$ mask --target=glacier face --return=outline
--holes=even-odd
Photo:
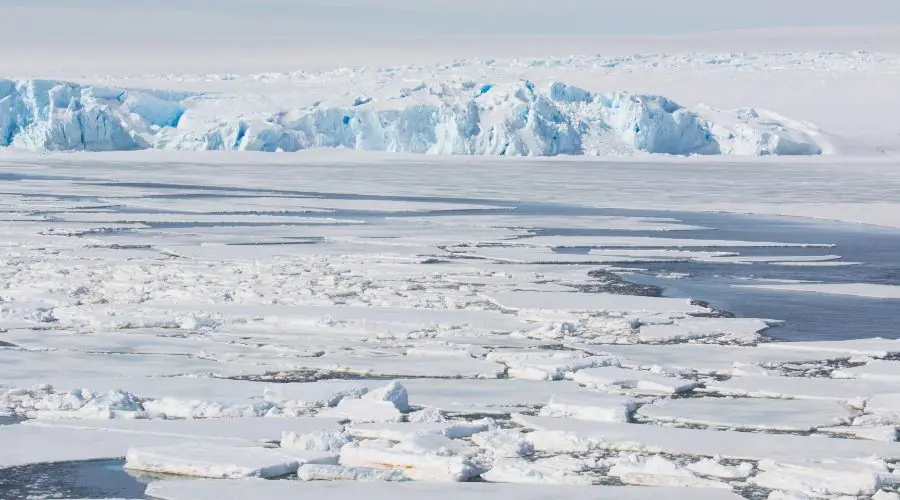
[[[624,154],[639,152],[679,155],[703,154],[778,155],[823,153],[814,127],[762,110],[721,111],[708,108],[689,110],[664,97],[624,93],[598,94],[557,81],[541,88],[526,80],[504,83],[476,84],[470,81],[422,83],[386,99],[355,95],[341,101],[296,106],[289,98],[281,106],[278,99],[241,95],[209,94],[109,88],[48,80],[0,80],[0,146],[33,150],[75,150],[104,151],[137,149],[291,151],[313,148],[343,148],[376,151],[433,154],[534,156]]]

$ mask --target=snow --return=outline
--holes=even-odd
[[[659,456],[652,456],[646,459],[636,456],[630,456],[616,462],[610,469],[609,476],[618,477],[623,483],[648,486],[692,487],[705,488],[715,488],[732,489],[729,485],[723,482],[709,479],[699,478],[689,470],[681,467],[669,460]]]
[[[532,59],[511,39],[477,45],[477,52],[509,53],[518,59],[403,60],[378,69],[387,52],[353,68],[292,68],[320,46],[312,42],[269,73],[164,74],[131,74],[86,69],[111,62],[95,54],[74,72],[55,66],[41,81],[29,70],[0,81],[0,215],[0,366],[0,467],[129,456],[130,465],[172,473],[232,477],[296,473],[304,482],[228,481],[154,482],[148,494],[161,498],[445,498],[687,498],[888,496],[895,490],[900,400],[896,391],[898,340],[765,342],[779,318],[726,318],[699,300],[729,309],[729,295],[689,297],[693,266],[722,266],[714,280],[845,293],[848,299],[877,299],[888,315],[892,285],[873,261],[844,268],[845,238],[864,238],[882,229],[795,220],[670,213],[665,210],[781,215],[900,227],[896,135],[891,127],[900,58],[876,51],[896,35],[873,29],[855,42],[834,40],[836,28],[799,41],[764,42],[770,52],[734,50],[723,34],[653,42],[650,52],[579,40],[572,53],[597,45],[604,55],[559,55],[558,40],[534,37]],[[663,297],[617,295],[604,288],[601,273],[655,275],[666,283]],[[539,23],[585,6],[558,6],[541,15],[465,1],[453,9],[478,8],[481,17]],[[339,44],[360,44],[357,34],[339,42],[334,34],[358,16],[372,26],[371,10],[311,5],[342,12],[341,26],[315,26]],[[638,18],[568,15],[567,27],[636,23]],[[732,7],[778,17],[795,5]],[[669,28],[685,30],[682,6],[667,6]],[[143,73],[170,40],[157,39],[141,62]],[[205,9],[204,26],[243,6]],[[48,32],[73,34],[83,23],[63,23]],[[228,45],[247,42],[245,30],[231,29]],[[176,27],[194,16],[170,16],[166,23],[142,23]],[[798,302],[845,299],[793,295]],[[73,35],[65,53],[76,64]],[[87,8],[53,18],[72,20]],[[228,64],[247,64],[236,51]],[[522,27],[494,22],[501,32]],[[353,56],[374,53],[377,42]]]
[[[892,361],[874,360],[863,365],[837,369],[832,372],[832,377],[836,378],[847,379],[878,380],[881,381],[896,381],[900,380],[900,362]]]
[[[681,424],[701,425],[710,427],[752,430],[809,431],[815,428],[849,423],[855,413],[839,403],[831,401],[801,400],[770,400],[745,398],[733,399],[707,399],[690,398],[686,399],[665,400],[642,406],[638,412],[639,416],[655,422],[663,422]]]
[[[829,148],[816,127],[761,110],[722,111],[703,108],[696,113],[662,96],[623,93],[597,94],[556,81],[539,90],[529,79],[497,83],[476,92],[466,83],[452,80],[435,80],[415,92],[377,99],[356,97],[353,101],[306,105],[302,110],[289,106],[292,102],[313,100],[307,95],[291,95],[152,92],[140,89],[110,88],[53,80],[1,80],[0,146],[34,150],[122,151],[135,149],[289,151],[324,147],[393,152],[469,155],[552,156],[563,154],[603,154],[612,151],[682,154],[817,155]],[[229,107],[245,110],[246,114],[220,114]]]
[[[324,409],[318,413],[319,416],[344,420],[348,420],[352,422],[398,422],[403,418],[403,414],[399,411],[395,405],[387,401],[357,400],[359,399],[343,399],[336,407]]]
[[[459,420],[449,420],[438,422],[408,423],[367,423],[351,425],[347,430],[348,434],[357,438],[372,439],[386,439],[396,441],[405,441],[421,435],[441,435],[453,439],[469,437],[477,433],[487,431],[492,425],[492,421],[488,419],[475,420],[477,421]]]
[[[879,299],[900,299],[900,286],[859,283],[843,283],[837,284],[812,283],[808,284],[793,284],[777,285],[773,284],[759,285],[740,285],[746,288],[755,288],[782,291],[813,292],[826,294],[855,296]]]
[[[495,483],[524,483],[565,485],[592,484],[593,480],[589,475],[580,474],[592,468],[592,464],[584,460],[571,457],[558,456],[551,458],[538,460],[531,462],[520,459],[502,459],[494,463],[489,471],[482,476],[485,480]]]
[[[572,376],[572,380],[589,387],[605,390],[624,390],[632,394],[639,395],[679,394],[691,391],[701,385],[697,382],[681,378],[664,376],[645,371],[630,370],[614,367],[602,367],[579,370]]]
[[[688,464],[685,468],[690,471],[700,475],[725,479],[745,479],[753,473],[754,467],[752,463],[745,462],[735,466],[724,465],[715,460],[703,458],[699,461]]]
[[[231,479],[251,477],[269,478],[283,476],[295,472],[301,463],[336,463],[338,455],[318,452],[291,452],[287,453],[272,449],[230,446],[210,443],[189,443],[179,445],[156,447],[137,447],[129,449],[126,458],[125,467],[132,470],[199,477]]]
[[[561,380],[570,374],[582,369],[617,364],[619,360],[610,356],[588,356],[578,352],[545,352],[530,350],[518,350],[510,349],[488,353],[485,359],[505,364],[508,368],[506,374],[509,378],[540,381],[545,380]]]
[[[408,480],[403,470],[392,470],[365,468],[351,468],[338,465],[316,464],[302,464],[298,470],[298,478],[303,481],[403,481]]]
[[[527,440],[527,436],[518,430],[504,429],[492,429],[487,431],[476,433],[471,436],[473,443],[490,454],[493,459],[526,457],[532,455],[534,451],[532,443]]]
[[[690,301],[681,299],[617,295],[604,293],[596,294],[581,294],[570,292],[545,292],[511,291],[491,294],[486,297],[495,302],[501,307],[516,310],[567,311],[576,311],[597,312],[606,310],[621,311],[644,311],[658,313],[697,313],[706,312],[705,308],[691,304]]]
[[[28,421],[22,425],[43,428],[95,429],[110,433],[121,433],[121,439],[129,439],[134,434],[222,440],[233,440],[263,442],[278,441],[284,433],[333,433],[342,429],[337,421],[321,418],[262,418],[252,417],[250,418],[233,418],[170,420],[153,419],[121,420],[52,420],[46,421],[36,420]]]
[[[663,371],[673,374],[688,373],[702,373],[727,375],[790,363],[815,362],[848,358],[852,355],[832,350],[795,350],[776,347],[779,343],[764,343],[752,348],[723,345],[695,344],[651,345],[629,345],[591,346],[589,350],[613,355],[618,357],[623,368]],[[723,383],[727,384],[733,382],[740,383],[740,379],[736,377]],[[802,384],[809,381],[805,379],[798,379]]]
[[[625,423],[631,420],[631,416],[637,407],[636,403],[632,399],[624,397],[600,393],[585,392],[579,396],[554,396],[540,411],[541,416],[576,419],[605,422],[616,422]]]
[[[515,415],[513,421],[535,431],[528,434],[537,452],[549,452],[560,453],[601,449],[621,451],[663,453],[748,460],[778,459],[803,460],[824,456],[851,459],[864,458],[873,456],[894,460],[900,452],[900,444],[885,442],[759,433],[721,431],[702,429],[686,429],[648,425],[610,423]]]
[[[391,449],[368,448],[351,445],[345,447],[341,450],[340,461],[341,465],[355,467],[403,470],[409,478],[422,481],[453,482],[465,481],[478,475],[482,472],[475,464],[460,456],[448,456],[431,453],[414,451],[409,452]]]
[[[760,461],[760,472],[749,480],[752,484],[768,488],[792,491],[812,496],[829,495],[850,495],[854,496],[871,495],[880,490],[882,486],[896,482],[899,478],[890,473],[885,463],[877,460],[839,460],[825,459],[794,463],[779,463],[769,460]]]
[[[378,482],[314,482],[302,485],[303,493],[313,497],[327,497],[366,498],[373,500],[410,500],[416,498],[427,498],[437,500],[463,498],[474,500],[486,500],[500,498],[516,498],[522,500],[550,500],[562,497],[573,500],[637,500],[646,498],[647,489],[610,486],[554,486],[505,484],[446,484]],[[194,481],[162,481],[151,484],[146,492],[149,496],[163,500],[206,500],[226,497],[235,500],[252,500],[262,497],[272,500],[285,500],[297,497],[298,484],[287,481],[211,481],[198,480]],[[740,497],[730,492],[716,489],[691,489],[660,488],[652,490],[654,494],[673,500],[736,500]]]
[[[417,406],[436,407],[449,412],[472,413],[508,413],[526,407],[543,405],[554,395],[576,395],[582,392],[576,383],[565,381],[535,381],[510,379],[494,380],[422,380],[408,379],[401,381],[410,392],[410,403]]]
[[[330,451],[337,452],[345,445],[351,442],[348,436],[342,431],[319,430],[310,432],[283,432],[280,443],[281,449],[292,449],[304,451]]]
[[[891,384],[880,385],[876,383],[859,380],[835,380],[815,378],[769,376],[742,376],[723,381],[711,381],[706,383],[706,390],[724,395],[769,398],[787,398],[811,400],[827,400],[845,402],[856,407],[862,406],[864,402],[881,392],[889,391]]]

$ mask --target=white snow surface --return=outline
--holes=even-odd
[[[373,500],[407,500],[426,498],[437,500],[465,498],[472,500],[489,500],[499,498],[514,498],[522,500],[554,500],[562,497],[573,500],[640,500],[646,498],[647,492],[645,488],[598,486],[554,486],[502,484],[447,484],[372,482],[359,483],[342,481],[338,482],[315,482],[302,485],[304,493],[316,498],[367,498]],[[238,500],[255,500],[262,497],[272,500],[287,500],[297,498],[297,484],[287,481],[196,481],[164,481],[151,484],[146,494],[161,500],[209,500],[223,498]],[[672,500],[736,500],[741,497],[723,490],[660,488],[653,490],[653,494]]]
[[[849,423],[855,413],[839,403],[831,401],[799,400],[769,400],[748,398],[728,399],[724,400],[718,399],[687,398],[674,400],[665,400],[642,406],[638,412],[639,416],[657,422],[699,425],[717,428],[730,428],[746,430],[756,430],[809,431],[815,428]]]
[[[318,463],[333,464],[337,462],[337,454],[318,452],[282,452],[278,450],[258,447],[246,447],[230,446],[211,443],[188,443],[171,446],[141,448],[143,447],[130,448],[126,456],[125,468],[147,472],[212,478],[231,479],[253,477],[266,478],[283,476],[295,472],[301,463]]]

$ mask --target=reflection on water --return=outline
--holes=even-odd
[[[123,469],[123,460],[96,460],[92,461],[68,462],[49,464],[40,464],[0,469],[0,499],[13,500],[31,498],[143,498],[148,478],[133,475]]]

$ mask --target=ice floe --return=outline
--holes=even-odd
[[[275,449],[231,446],[211,443],[185,443],[187,444],[158,447],[137,447],[129,449],[126,457],[125,468],[148,472],[212,478],[232,479],[250,477],[266,478],[284,476],[295,472],[301,463],[318,463],[333,464],[337,462],[337,454],[318,452],[302,452],[298,451],[284,452]]]

